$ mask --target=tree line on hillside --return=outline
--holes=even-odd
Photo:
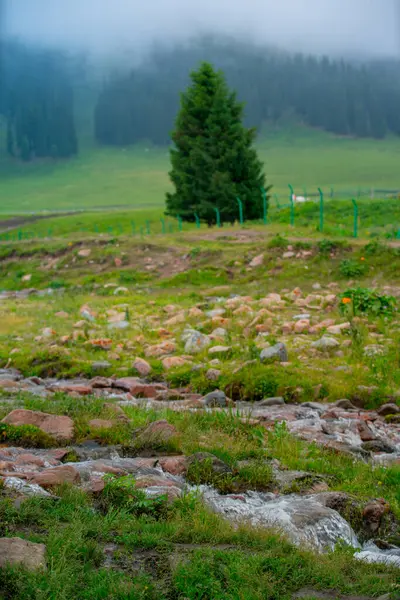
[[[33,49],[17,43],[10,43],[2,47],[2,58],[0,74],[0,115],[4,116],[6,131],[6,146],[9,155],[27,161],[32,159],[45,157],[64,158],[77,154],[78,145],[74,114],[73,91],[73,84],[66,59],[61,53],[50,50]]]
[[[289,118],[340,135],[381,138],[390,133],[400,136],[400,68],[398,63],[360,64],[302,55],[294,55],[236,42],[205,39],[190,45],[154,52],[147,62],[124,74],[108,80],[100,93],[95,111],[95,134],[99,143],[122,146],[146,140],[158,145],[168,144],[179,102],[180,92],[187,87],[190,70],[204,60],[223,70],[229,86],[237,90],[239,99],[245,102],[245,123],[260,129],[264,122],[283,123]]]
[[[245,103],[245,124],[260,130],[264,122],[271,122],[279,126],[294,120],[340,135],[381,138],[388,134],[400,135],[400,62],[356,63],[286,53],[226,39],[203,38],[184,45],[154,50],[147,60],[132,69],[125,63],[118,66],[118,75],[108,77],[94,100],[94,137],[100,144],[122,146],[144,141],[160,145],[169,145],[181,94],[189,83],[189,73],[204,60],[224,71],[229,86],[237,91],[239,100]],[[0,57],[0,119],[0,128],[4,128],[7,151],[11,156],[25,160],[44,157],[70,157],[78,152],[77,122],[88,121],[86,104],[74,105],[74,95],[90,73],[82,74],[82,61],[74,61],[59,51],[27,46],[17,42],[3,42]]]

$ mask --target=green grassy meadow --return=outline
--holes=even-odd
[[[156,217],[163,210],[165,193],[170,187],[168,176],[169,162],[168,149],[140,146],[123,149],[99,147],[89,145],[81,148],[81,153],[76,159],[60,162],[47,160],[30,164],[17,163],[0,156],[0,213],[5,215],[49,211],[68,211],[111,208],[131,208],[157,211]],[[356,193],[359,188],[366,191],[372,188],[400,189],[400,140],[392,138],[380,141],[339,138],[322,132],[295,127],[281,131],[266,130],[259,139],[258,146],[260,156],[264,162],[268,179],[283,202],[288,194],[288,182],[293,185],[297,194],[316,193],[318,186],[329,192],[331,188],[349,194]]]

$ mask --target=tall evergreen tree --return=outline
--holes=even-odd
[[[243,115],[243,105],[237,101],[236,94],[228,89],[223,74],[215,71],[210,63],[203,62],[199,69],[191,74],[192,85],[181,96],[181,107],[176,120],[176,126],[172,136],[174,147],[170,152],[172,167],[170,175],[175,191],[166,195],[167,214],[181,217],[186,220],[193,221],[195,212],[203,220],[210,224],[216,221],[215,207],[219,209],[222,220],[233,222],[238,216],[238,196],[243,204],[245,219],[261,218],[262,214],[262,201],[261,188],[265,186],[265,177],[262,164],[252,146],[255,136],[255,130],[245,128],[242,123]]]

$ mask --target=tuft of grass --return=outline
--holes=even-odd
[[[0,423],[0,442],[19,446],[27,448],[49,448],[56,445],[55,439],[37,427],[32,425],[20,425],[18,426],[4,423]]]

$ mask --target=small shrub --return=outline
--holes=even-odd
[[[365,288],[358,287],[349,289],[339,296],[340,300],[340,311],[344,314],[348,314],[349,310],[351,310],[354,317],[358,314],[369,314],[375,316],[391,316],[396,309],[396,299],[391,296],[380,294],[378,292]]]
[[[343,242],[330,240],[328,239],[324,239],[320,241],[319,241],[317,245],[318,250],[320,254],[326,255],[339,250],[343,248]]]
[[[226,381],[225,386],[225,393],[234,400],[258,401],[268,397],[276,395],[278,387],[278,382],[272,369],[261,365],[254,366],[256,367],[241,370],[234,376]]]
[[[49,435],[37,427],[32,425],[23,425],[17,426],[4,423],[0,423],[0,442],[7,443],[16,444],[19,446],[29,448],[49,448],[55,445],[55,440]]]
[[[105,475],[104,479],[106,483],[102,495],[102,502],[103,508],[108,509],[113,507],[123,508],[128,512],[136,516],[146,515],[158,518],[166,514],[167,509],[167,496],[163,495],[155,498],[148,498],[143,490],[135,488],[135,478],[129,475],[118,478],[112,475]]]
[[[267,245],[269,249],[280,248],[286,248],[289,244],[288,240],[283,237],[279,234],[276,235],[276,236],[269,241]]]
[[[364,263],[358,262],[354,260],[350,259],[344,259],[340,264],[340,274],[345,277],[360,277],[366,274],[367,269],[367,265]]]
[[[368,256],[373,256],[385,253],[387,251],[387,247],[383,244],[376,240],[373,241],[368,243],[364,248],[364,254]]]

